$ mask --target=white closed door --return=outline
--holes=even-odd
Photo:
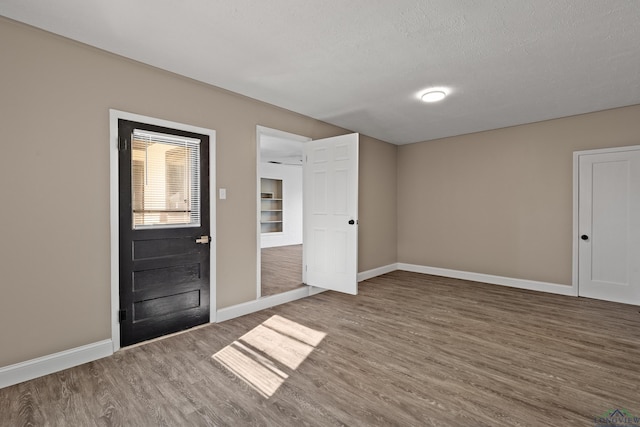
[[[349,134],[341,136],[312,141],[305,143],[304,186],[303,196],[304,262],[304,278],[307,285],[353,294],[357,294],[357,253],[358,231],[358,134]]]
[[[629,149],[619,149],[609,152],[579,155],[579,181],[578,270],[579,278],[578,283],[580,296],[624,303],[640,305],[640,150],[637,146]]]

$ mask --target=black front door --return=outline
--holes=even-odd
[[[209,284],[210,271],[209,224],[209,136],[119,119],[119,280],[121,345],[125,346],[178,331],[208,322],[210,309]]]

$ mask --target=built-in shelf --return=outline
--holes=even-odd
[[[283,231],[283,219],[282,180],[266,178],[261,178],[261,216],[260,221],[261,229],[261,233],[277,233]]]

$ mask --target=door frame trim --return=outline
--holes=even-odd
[[[312,141],[312,138],[283,131],[259,125],[256,128],[256,227],[257,241],[256,288],[256,299],[262,298],[261,291],[261,236],[260,213],[261,200],[260,199],[261,177],[261,152],[260,141],[262,136],[269,136],[304,143]],[[303,268],[303,282],[306,282],[306,275]]]
[[[216,227],[216,164],[215,160],[216,146],[216,130],[189,125],[112,109],[109,109],[109,124],[110,128],[109,145],[110,167],[109,173],[110,179],[110,264],[111,302],[110,306],[111,318],[111,334],[114,352],[120,348],[120,328],[118,316],[119,304],[119,222],[118,173],[118,119],[122,119],[139,122],[207,135],[209,136],[209,171],[210,205],[210,233],[212,237],[210,244],[210,323],[216,322],[216,244],[217,240]]]
[[[576,296],[579,296],[579,208],[579,195],[580,175],[579,164],[580,156],[589,155],[605,154],[628,151],[635,151],[640,150],[640,145],[607,148],[586,150],[577,151],[573,152],[573,218],[572,269],[572,287]]]

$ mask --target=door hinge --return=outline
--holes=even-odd
[[[305,271],[308,271],[308,265],[305,265]]]
[[[119,321],[120,322],[122,322],[126,320],[126,310],[121,309],[118,311]]]
[[[118,137],[118,149],[119,151],[123,151],[127,149],[127,138],[123,137]]]

